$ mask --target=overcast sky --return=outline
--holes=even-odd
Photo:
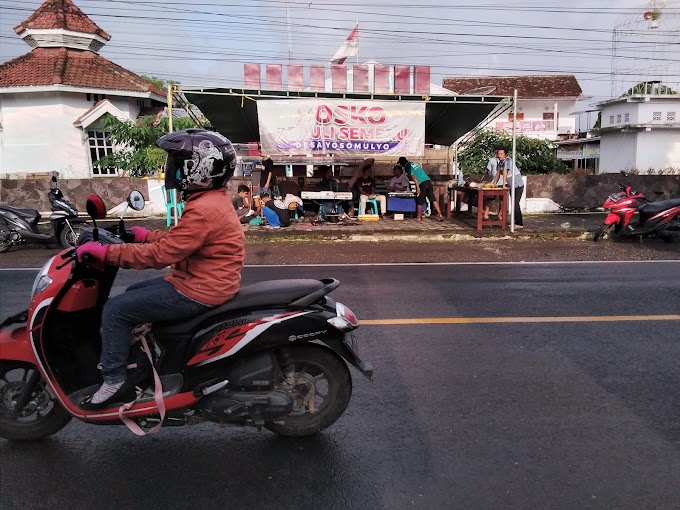
[[[290,0],[292,63],[326,64],[358,20],[360,29],[360,61],[372,59],[387,64],[432,65],[433,82],[440,84],[443,76],[575,73],[586,95],[597,101],[611,96],[612,34],[616,26],[634,29],[617,37],[617,95],[639,79],[659,76],[666,82],[680,84],[680,0],[666,0],[659,29],[649,30],[643,20],[647,0],[522,0],[506,2],[499,0],[405,0],[388,2],[381,0]],[[175,79],[186,85],[243,86],[243,62],[289,63],[289,34],[284,0],[109,0],[75,0],[76,4],[113,38],[99,53],[134,72]],[[25,53],[29,49],[11,30],[42,4],[33,0],[0,0],[0,61],[5,61]]]

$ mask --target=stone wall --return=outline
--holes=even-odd
[[[67,200],[75,205],[81,213],[85,211],[85,203],[88,195],[93,192],[99,194],[108,208],[112,208],[118,204],[125,201],[130,191],[136,189],[142,192],[148,200],[149,192],[148,180],[136,178],[110,177],[112,178],[80,179],[60,179],[57,184]],[[13,179],[0,179],[0,203],[20,208],[32,208],[41,211],[49,211],[51,207],[47,195],[50,189],[50,180],[48,176],[43,178]]]
[[[527,180],[527,198],[546,198],[550,199],[564,208],[597,208],[602,206],[608,195],[620,191],[616,183],[628,184],[638,191],[643,191],[650,200],[680,198],[680,176],[674,175],[633,175],[626,177],[619,174],[582,175],[568,174],[562,175],[556,174],[549,175],[528,175]],[[664,194],[657,196],[653,191],[660,191]]]
[[[618,174],[583,175],[571,174],[561,175],[531,175],[527,177],[526,195],[528,199],[549,199],[564,208],[600,208],[608,195],[618,191],[617,182],[628,183],[636,189],[644,191],[651,200],[674,198],[680,197],[680,175],[641,176],[635,175],[626,178]],[[157,190],[162,182],[135,178],[112,177],[91,179],[63,179],[59,181],[59,186],[66,198],[84,212],[86,197],[93,192],[101,195],[109,209],[125,201],[130,190],[137,189],[143,193],[147,199],[159,204],[148,204],[145,214],[157,214],[164,211],[161,195],[157,195]],[[0,203],[22,208],[32,208],[42,211],[49,211],[50,207],[47,195],[50,188],[49,177],[37,179],[0,179]],[[445,195],[449,177],[431,172],[436,195]],[[250,184],[250,177],[231,178],[228,187],[228,192],[234,195],[239,184]],[[381,163],[380,167],[376,168],[376,175],[387,177],[391,175],[391,166],[386,163]],[[313,189],[316,179],[308,179],[308,189]],[[653,191],[661,191],[664,195],[656,196]]]

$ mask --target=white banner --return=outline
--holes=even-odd
[[[329,99],[301,99],[297,100],[263,100],[257,102],[260,136],[263,152],[272,155],[283,155],[328,153],[365,156],[374,155],[423,156],[425,140],[425,103]]]

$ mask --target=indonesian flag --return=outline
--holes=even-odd
[[[344,43],[337,51],[331,60],[331,64],[343,64],[348,57],[356,56],[358,53],[359,36],[358,23],[349,35]]]

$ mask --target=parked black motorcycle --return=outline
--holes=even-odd
[[[52,213],[49,218],[49,230],[42,228],[39,224],[41,216],[37,210],[11,207],[6,205],[0,205],[0,253],[8,251],[12,246],[26,243],[59,244],[65,248],[74,247],[80,235],[88,226],[86,222],[78,217],[77,207],[65,199],[63,194],[57,185],[57,173],[53,172],[51,180],[51,187],[48,196],[51,205]]]

